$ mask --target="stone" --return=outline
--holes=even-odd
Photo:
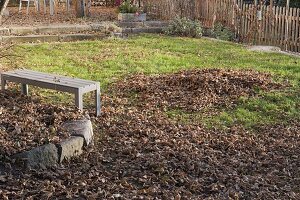
[[[0,34],[1,36],[8,35],[10,34],[10,30],[7,28],[0,28]]]
[[[90,25],[92,30],[92,31],[103,32],[105,32],[106,28],[105,29],[106,25],[104,24],[92,24]]]
[[[58,161],[58,152],[57,147],[53,144],[47,144],[42,146],[34,148],[34,149],[17,154],[12,157],[18,162],[22,162],[26,168],[31,169],[45,169],[45,168],[57,165]]]
[[[163,29],[159,27],[149,27],[147,28],[133,28],[132,31],[133,34],[142,33],[162,33],[163,31]]]
[[[78,136],[83,137],[85,141],[85,145],[89,145],[92,142],[93,138],[93,129],[92,124],[90,120],[75,120],[73,121],[65,122],[62,126],[62,128],[66,130],[68,132],[73,136]]]
[[[125,28],[131,28],[142,27],[144,26],[143,22],[132,22],[120,21],[119,23],[118,21],[118,26]]]
[[[278,47],[272,46],[268,46],[258,45],[256,46],[249,46],[248,49],[252,51],[267,52],[278,52],[282,50]]]
[[[82,154],[82,149],[84,145],[84,138],[82,137],[77,137],[71,136],[71,137],[57,145],[59,157],[59,161],[60,163],[65,160],[69,160],[71,158]]]
[[[169,26],[169,22],[163,21],[145,21],[144,24],[145,26],[150,27],[165,27]]]
[[[76,30],[77,32],[88,31],[92,31],[93,30],[91,26],[89,25],[76,25]]]
[[[109,34],[122,31],[122,28],[121,28],[115,24],[113,23],[104,23],[105,29],[104,33]]]
[[[3,36],[2,38],[2,42],[7,43],[12,43],[10,42],[17,43],[26,43],[43,42],[58,42],[59,37],[56,35],[28,35],[26,36]]]
[[[14,27],[10,28],[10,33],[13,35],[28,35],[37,33],[37,28],[35,27]]]
[[[135,13],[119,13],[118,16],[118,20],[124,22],[124,21],[127,22],[141,22],[146,21],[146,13],[138,14],[138,15]]]
[[[41,26],[37,28],[37,33],[44,34],[54,34],[63,33],[72,32],[76,32],[76,26],[66,26],[56,25],[53,25],[49,26]]]
[[[123,34],[131,34],[132,32],[132,28],[123,28],[122,31]]]
[[[117,38],[123,38],[123,34],[121,33],[114,33],[113,36]]]
[[[103,34],[96,34],[98,35],[94,34],[63,34],[65,35],[60,35],[59,37],[59,41],[64,42],[78,41],[83,40],[91,40],[102,39],[106,36]]]
[[[67,33],[87,31],[92,31],[92,27],[89,25],[80,25],[76,24],[78,25],[57,25],[43,26],[37,27],[37,32],[39,33],[46,34],[50,34]]]
[[[3,12],[3,16],[7,17],[11,15],[10,14],[9,10],[5,9]]]

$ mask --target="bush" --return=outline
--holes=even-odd
[[[234,34],[231,30],[231,29],[227,27],[220,23],[216,23],[218,24],[215,24],[213,29],[212,30],[212,36],[218,39],[229,41],[233,41],[234,39]]]
[[[119,7],[118,9],[120,13],[134,13],[138,12],[138,7],[134,5],[133,5],[128,1],[124,1]]]
[[[194,21],[184,17],[185,18],[182,18],[176,17],[170,24],[168,28],[164,32],[168,35],[172,35],[189,37],[193,37],[197,38],[202,37],[202,30],[201,23],[198,21]]]

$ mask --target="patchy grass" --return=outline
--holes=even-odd
[[[241,97],[237,104],[234,108],[220,108],[219,111],[211,112],[211,115],[207,115],[207,111],[203,112],[186,112],[178,109],[168,110],[166,113],[169,118],[173,120],[178,121],[181,123],[188,124],[199,123],[199,121],[205,124],[207,127],[212,128],[214,127],[224,129],[236,125],[242,125],[248,129],[254,129],[263,125],[273,124],[278,123],[287,124],[291,121],[300,121],[300,93],[295,90],[290,90],[286,91],[281,91],[266,93],[261,94],[259,97],[249,98]]]
[[[262,96],[257,98],[241,98],[236,108],[230,110],[224,109],[220,115],[214,117],[206,118],[205,120],[206,124],[210,127],[215,126],[222,128],[238,124],[242,124],[247,128],[254,128],[262,125],[276,123],[280,122],[286,124],[293,120],[296,121],[300,121],[300,102],[299,100],[300,96],[299,92],[294,90],[288,91],[274,92],[262,94]]]
[[[300,79],[300,59],[280,54],[272,53],[261,53],[251,52],[247,50],[241,45],[228,42],[220,42],[207,39],[196,39],[150,35],[144,35],[125,40],[119,39],[110,39],[98,41],[91,41],[71,43],[65,43],[29,45],[24,45],[16,50],[18,54],[23,56],[23,63],[17,62],[15,66],[22,66],[36,70],[74,76],[89,79],[100,81],[105,88],[110,83],[121,77],[132,73],[141,72],[148,74],[155,74],[175,72],[181,69],[198,68],[248,68],[275,73],[286,78],[290,78],[294,82]]]
[[[201,116],[201,113],[185,113],[181,111],[167,111],[168,116],[175,118],[186,123],[193,121],[203,121],[208,127],[215,126],[223,127],[231,126],[235,124],[241,124],[249,128],[262,124],[276,123],[282,121],[288,121],[292,119],[300,119],[299,108],[300,102],[299,98],[300,82],[300,58],[274,53],[266,53],[250,52],[241,45],[228,42],[223,42],[206,39],[196,39],[150,35],[143,35],[124,40],[120,39],[110,39],[98,41],[90,41],[71,43],[66,43],[27,45],[22,45],[16,48],[16,53],[24,58],[14,63],[8,65],[12,68],[19,66],[36,70],[100,81],[102,85],[102,89],[106,90],[109,84],[123,77],[133,73],[158,74],[175,72],[182,69],[203,68],[222,68],[245,69],[253,69],[274,74],[274,78],[278,81],[291,83],[291,87],[286,91],[274,92],[262,94],[257,98],[251,98],[249,99],[241,98],[237,106],[231,109],[225,108],[220,109],[221,115]],[[57,93],[52,93],[54,97]],[[68,101],[69,98],[64,98]]]

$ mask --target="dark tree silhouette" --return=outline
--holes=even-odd
[[[0,21],[1,23],[3,13],[8,4],[9,0],[0,0]]]

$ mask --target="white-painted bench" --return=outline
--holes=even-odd
[[[17,70],[1,73],[1,86],[2,90],[6,89],[7,81],[21,83],[22,89],[22,94],[28,95],[28,85],[38,86],[38,87],[76,94],[75,95],[75,104],[81,111],[83,108],[83,94],[88,92],[95,91],[96,95],[95,99],[96,109],[96,115],[99,116],[101,111],[100,96],[100,83],[93,81],[80,79],[57,75],[44,73],[30,70]]]

